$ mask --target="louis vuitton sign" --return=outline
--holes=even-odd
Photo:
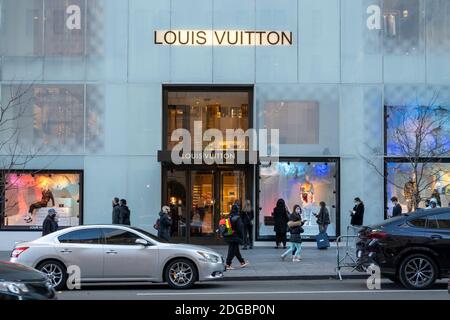
[[[241,30],[156,30],[154,33],[154,44],[161,45],[194,46],[289,46],[293,44],[293,33],[289,31],[263,31]]]

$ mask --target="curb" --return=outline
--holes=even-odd
[[[261,281],[268,280],[266,281],[281,280],[340,280],[336,275],[299,275],[297,276],[229,276],[231,277],[225,276],[221,278],[213,280],[215,281]],[[367,275],[342,275],[342,280],[349,279],[367,279]]]

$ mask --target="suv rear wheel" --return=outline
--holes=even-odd
[[[399,277],[401,282],[406,288],[413,289],[426,289],[430,287],[435,283],[437,276],[437,267],[434,261],[428,256],[424,254],[413,254],[406,257],[403,261],[400,266],[399,273]]]

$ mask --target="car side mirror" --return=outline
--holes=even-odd
[[[135,243],[141,245],[145,246],[149,246],[150,245],[149,242],[143,239],[139,239],[141,238],[137,239],[136,239]]]

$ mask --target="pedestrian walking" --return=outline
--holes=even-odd
[[[164,240],[169,241],[170,241],[170,231],[172,224],[172,219],[170,215],[169,216],[170,210],[171,209],[167,206],[163,206],[159,214],[159,220],[158,237]]]
[[[292,259],[293,262],[298,262],[302,259],[300,258],[301,250],[301,244],[302,242],[301,235],[304,231],[303,226],[304,222],[302,221],[301,214],[300,205],[294,205],[293,213],[289,216],[289,220],[287,224],[290,234],[290,245],[287,251],[286,251],[280,256],[283,261],[290,252],[294,253],[293,254]]]
[[[48,210],[48,214],[44,220],[43,225],[42,236],[44,236],[54,232],[58,230],[58,222],[57,215],[56,211],[52,208]]]
[[[319,202],[320,209],[318,214],[314,214],[317,219],[316,221],[319,228],[319,233],[326,233],[327,231],[328,226],[331,222],[330,219],[330,215],[328,210],[324,201]]]
[[[126,199],[121,199],[119,203],[120,204],[119,209],[119,224],[124,225],[131,225],[130,221],[130,217],[131,213],[129,208],[128,208]]]
[[[250,200],[245,200],[244,205],[241,211],[241,220],[242,218],[244,233],[243,231],[244,241],[243,245],[243,250],[247,250],[247,245],[251,250],[253,247],[253,226],[254,212],[253,212]]]
[[[394,217],[402,215],[402,208],[398,201],[398,198],[395,196],[394,195],[391,199],[391,201],[393,205],[392,213],[392,217]]]
[[[364,209],[365,211],[364,204],[362,201],[359,197],[355,197],[357,198],[354,198],[354,203],[355,205],[351,211],[350,209],[351,217],[351,225],[355,227],[360,227],[363,225]]]
[[[223,238],[228,244],[228,252],[226,262],[226,270],[233,270],[232,264],[232,260],[236,257],[240,263],[240,267],[243,268],[249,264],[248,261],[245,261],[240,252],[239,245],[243,243],[243,225],[242,220],[239,214],[239,208],[236,204],[233,205],[229,216],[231,229],[231,233]]]
[[[286,246],[287,222],[289,221],[289,213],[284,200],[282,199],[278,199],[276,206],[273,210],[272,215],[274,219],[274,230],[276,234],[276,244],[275,248],[278,249],[280,244],[282,243],[285,250]]]
[[[112,215],[112,224],[119,224],[120,209],[120,205],[119,201],[120,201],[118,197],[114,197],[112,201],[112,208],[113,206]]]

